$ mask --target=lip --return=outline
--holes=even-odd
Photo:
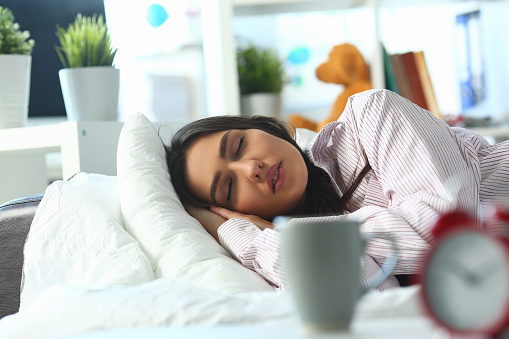
[[[268,175],[266,181],[269,188],[273,193],[276,193],[282,186],[284,182],[285,175],[284,168],[281,161],[271,166],[271,167],[268,172]],[[275,173],[278,168],[279,168],[279,172],[277,181],[276,182],[274,189],[272,183],[272,181]]]

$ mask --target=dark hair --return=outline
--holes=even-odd
[[[193,142],[200,137],[217,132],[232,129],[242,130],[247,129],[258,129],[280,138],[288,142],[298,149],[304,159],[308,172],[308,182],[306,188],[306,201],[303,213],[309,215],[342,214],[348,210],[348,203],[353,193],[365,175],[370,169],[369,163],[362,171],[359,176],[348,190],[347,190],[340,199],[332,184],[329,175],[322,169],[314,165],[294,140],[295,130],[293,126],[273,118],[262,116],[247,117],[237,116],[215,116],[194,121],[177,131],[173,137],[170,145],[165,145],[168,166],[171,179],[176,192],[182,202],[208,208],[209,204],[199,200],[192,194],[185,183],[186,155]]]

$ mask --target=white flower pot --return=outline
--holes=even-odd
[[[253,94],[245,95],[241,96],[241,111],[242,115],[247,116],[261,115],[270,117],[281,118],[281,95],[276,93],[255,93]]]
[[[30,87],[31,59],[31,55],[0,55],[0,128],[9,128],[22,127],[26,124],[28,116],[29,95]]]
[[[120,70],[107,66],[94,67],[67,68],[59,71],[60,80],[67,116],[69,121],[116,121],[118,118],[118,104],[119,92]]]

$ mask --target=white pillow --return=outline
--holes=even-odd
[[[295,139],[300,148],[304,150],[311,141],[317,134],[317,132],[308,129],[302,128],[296,128],[296,131],[294,139]]]
[[[236,292],[258,290],[272,290],[271,286],[262,278],[254,272],[242,266],[206,232],[199,222],[186,213],[171,184],[167,166],[164,146],[153,124],[143,114],[135,114],[128,118],[121,132],[117,152],[117,170],[120,202],[125,225],[127,230],[140,244],[150,261],[157,278],[169,278],[192,283],[203,287],[225,292]]]

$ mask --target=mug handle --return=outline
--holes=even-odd
[[[383,264],[377,272],[368,280],[366,286],[362,288],[365,292],[371,289],[375,288],[381,284],[390,276],[394,269],[396,265],[398,257],[399,251],[395,240],[392,235],[385,233],[373,233],[368,236],[362,237],[362,240],[366,243],[371,240],[375,238],[380,238],[388,240],[391,242],[392,252],[390,256],[386,258]]]

